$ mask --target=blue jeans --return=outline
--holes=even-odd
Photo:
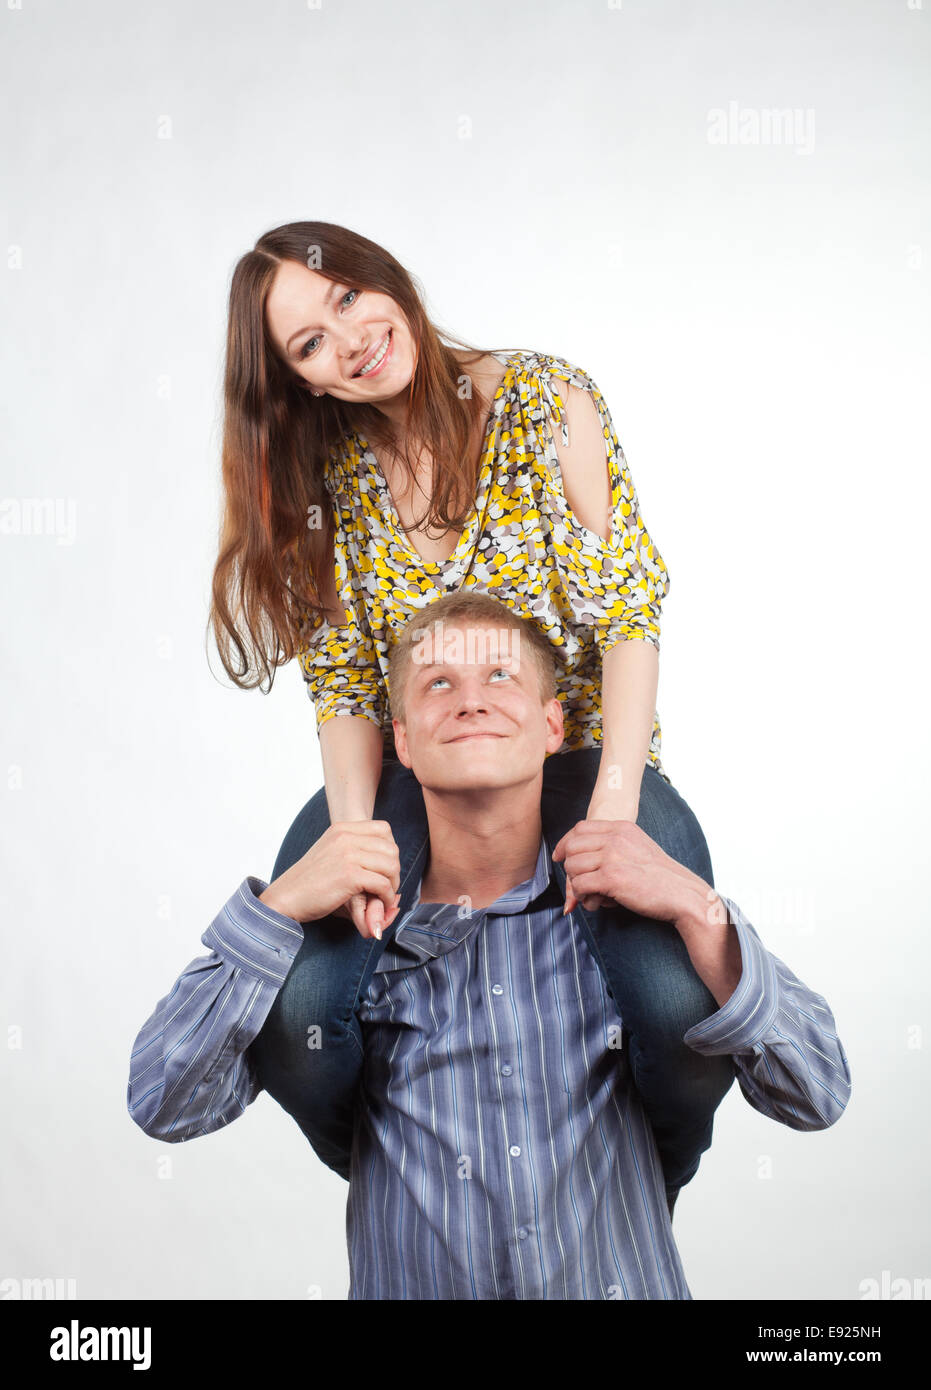
[[[622,1047],[655,1135],[670,1200],[693,1177],[712,1138],[713,1114],[736,1075],[730,1056],[703,1057],[682,1042],[685,1031],[717,1010],[716,1001],[694,970],[682,940],[672,925],[618,907],[575,913],[624,1023]],[[332,916],[305,925],[303,942],[264,1025],[249,1051],[262,1085],[296,1121],[323,1162],[348,1180],[355,1108],[363,1058],[362,1033],[355,1012],[393,928],[387,929],[382,942],[361,937],[350,920]],[[401,857],[401,907],[394,924],[412,904],[428,858],[428,830],[422,790],[411,772],[387,752],[372,817],[389,822]],[[637,823],[663,850],[714,887],[706,839],[694,814],[676,790],[648,762],[643,773]],[[586,816],[601,757],[600,748],[586,748],[550,755],[544,762],[541,812],[549,847]],[[304,855],[330,825],[325,791],[320,789],[303,808],[288,831],[274,867],[273,880]],[[309,1029],[320,1026],[319,1046],[310,1046]],[[566,889],[563,865],[554,865],[561,889]]]

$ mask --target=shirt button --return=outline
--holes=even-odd
[[[492,986],[492,993],[496,995],[500,995],[504,993],[502,985],[496,984]]]
[[[501,1074],[507,1076],[512,1075],[512,1067],[508,1064],[504,1064],[501,1068]]]
[[[520,1156],[521,1152],[520,1146],[515,1145],[511,1145],[509,1151],[510,1155],[514,1157]]]
[[[529,1233],[526,1227],[520,1227],[517,1232],[518,1238],[522,1240],[526,1239]]]

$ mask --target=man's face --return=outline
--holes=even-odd
[[[422,787],[439,791],[499,790],[531,780],[540,774],[546,753],[556,752],[564,741],[562,711],[558,699],[542,700],[538,668],[532,654],[520,650],[519,631],[467,619],[461,626],[437,622],[414,642],[404,695],[404,720],[393,720],[396,749],[401,762],[412,769]]]

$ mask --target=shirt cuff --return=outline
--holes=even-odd
[[[227,902],[201,938],[203,944],[212,949],[229,964],[254,977],[281,988],[304,939],[302,926],[259,900],[259,896],[269,886],[263,879],[249,875]]]
[[[720,898],[727,908],[729,920],[737,930],[742,962],[741,977],[732,995],[720,1009],[687,1031],[683,1039],[688,1046],[705,1055],[735,1054],[749,1052],[769,1032],[779,1008],[778,985],[773,958],[764,946],[755,930],[734,901],[719,893]]]

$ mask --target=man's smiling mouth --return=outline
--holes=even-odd
[[[484,731],[477,731],[469,734],[461,735],[446,742],[454,742],[465,741],[480,738],[502,738],[506,735]]]

